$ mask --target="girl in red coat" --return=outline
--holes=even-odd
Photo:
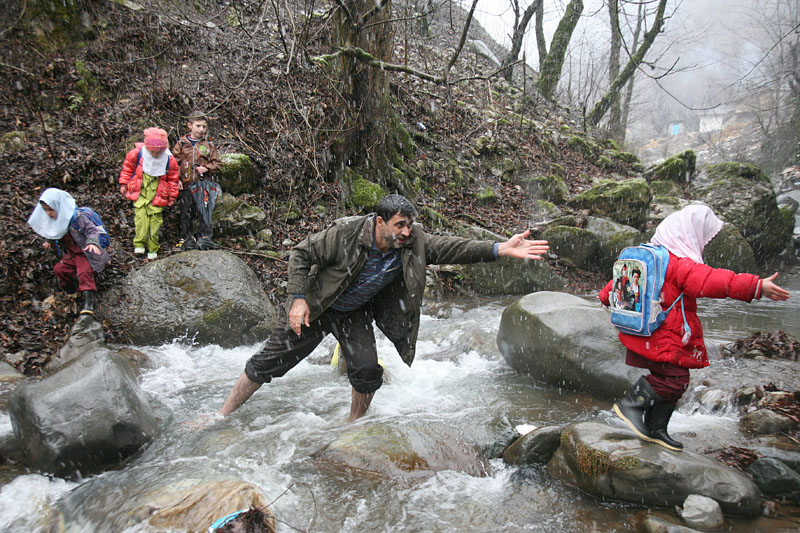
[[[676,404],[689,385],[689,369],[705,367],[709,365],[701,324],[697,315],[697,298],[732,298],[749,302],[764,296],[776,301],[787,300],[790,294],[773,282],[778,273],[764,279],[752,274],[738,274],[728,270],[711,268],[703,263],[702,255],[704,247],[722,229],[723,223],[706,205],[690,205],[664,219],[656,230],[652,243],[666,247],[669,252],[669,260],[661,296],[661,309],[667,309],[682,293],[685,316],[689,328],[685,331],[681,303],[676,305],[659,328],[651,336],[637,336],[619,333],[620,342],[627,348],[625,364],[649,370],[651,374],[641,377],[631,390],[613,406],[615,412],[641,439],[659,444],[671,450],[680,451],[684,445],[668,436],[667,426]],[[613,286],[610,281],[600,292],[599,298],[607,307]]]
[[[172,206],[179,194],[179,167],[168,148],[167,132],[158,128],[149,128],[144,131],[144,143],[138,143],[126,156],[119,179],[120,193],[133,202],[135,210],[134,219],[135,228],[134,247],[134,254],[144,254],[147,249],[149,261],[157,258],[157,253],[160,248],[158,232],[163,222],[162,212],[165,206]]]

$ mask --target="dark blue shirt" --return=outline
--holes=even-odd
[[[370,300],[379,292],[393,281],[402,271],[402,265],[399,249],[391,248],[385,255],[378,249],[374,239],[364,267],[357,278],[337,299],[331,306],[334,310],[347,312],[356,310]]]

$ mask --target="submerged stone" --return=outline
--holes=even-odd
[[[489,462],[481,455],[475,445],[466,441],[451,429],[440,426],[417,424],[402,425],[398,424],[369,424],[355,427],[344,432],[336,439],[314,455],[322,464],[383,478],[425,478],[444,470],[452,470],[478,477],[488,476]]]

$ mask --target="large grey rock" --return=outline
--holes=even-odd
[[[157,430],[157,421],[147,398],[138,385],[132,370],[123,358],[106,349],[96,349],[73,362],[53,375],[39,382],[23,384],[13,391],[9,400],[9,413],[15,435],[21,444],[27,463],[33,469],[60,475],[69,475],[79,471],[83,474],[107,467],[134,453],[151,440]]]
[[[799,473],[800,473],[800,451],[788,449],[781,449],[777,444],[768,443],[772,445],[753,446],[752,450],[757,453],[766,458],[772,458],[780,461]]]
[[[749,517],[757,516],[761,510],[760,490],[747,476],[709,457],[688,451],[672,452],[658,445],[641,441],[632,431],[591,422],[572,424],[564,430],[560,446],[547,467],[550,474],[595,496],[649,506],[670,507],[682,504],[690,494],[697,494],[717,500],[724,513]]]
[[[87,317],[80,317],[89,319],[84,321],[78,320],[73,327],[69,338],[56,355],[45,364],[44,369],[46,373],[51,374],[55,372],[60,368],[84,354],[92,351],[97,348],[105,348],[105,337],[103,328],[100,322]]]
[[[609,322],[609,312],[601,307],[600,303],[593,304],[577,296],[555,292],[539,292],[525,296],[505,309],[502,316],[497,338],[498,347],[509,365],[519,372],[528,374],[539,380],[558,386],[589,393],[612,400],[621,396],[640,375],[641,370],[624,365],[625,349],[619,342],[617,331]]]
[[[599,247],[589,266],[591,270],[608,273],[610,279],[613,264],[625,247],[638,245],[642,243],[642,233],[635,228],[621,224],[608,219],[590,216],[586,222],[585,229],[596,237]]]
[[[777,256],[789,243],[794,225],[794,216],[785,216],[778,207],[773,187],[767,176],[756,165],[741,163],[721,163],[705,167],[698,175],[691,189],[692,196],[710,206],[720,218],[735,225],[752,248],[757,262],[763,263]]]
[[[800,475],[778,459],[770,458],[759,458],[748,466],[746,470],[752,477],[757,486],[767,495],[786,495],[800,491]]]
[[[586,270],[592,267],[591,263],[600,246],[598,238],[591,232],[582,228],[556,225],[548,228],[542,234],[543,240],[548,240],[551,252],[556,254],[559,258],[568,260],[580,269]]]
[[[544,261],[530,261],[504,257],[492,262],[447,266],[453,270],[459,270],[468,281],[476,294],[486,296],[516,294],[524,294],[535,291],[544,290],[558,290],[566,286],[566,280],[554,272],[550,266]],[[487,240],[501,242],[507,240],[498,235],[479,228],[469,228],[461,234],[468,238]]]
[[[266,296],[256,275],[245,263],[232,254],[224,251],[188,251],[149,263],[127,277],[120,286],[111,290],[105,295],[102,309],[106,319],[132,343],[140,345],[162,344],[184,335],[201,344],[219,344],[225,348],[262,340],[276,323],[276,312]]]
[[[451,470],[479,477],[485,477],[489,470],[489,463],[479,452],[475,445],[464,441],[460,435],[451,429],[436,425],[411,424],[405,425],[381,423],[354,427],[341,434],[332,442],[315,454],[315,458],[323,465],[330,465],[338,470],[343,468],[352,473],[360,472],[367,475],[389,478],[427,478],[442,470]]]

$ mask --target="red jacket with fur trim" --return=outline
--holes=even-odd
[[[702,327],[697,312],[697,298],[731,298],[748,302],[755,298],[761,298],[761,278],[755,275],[744,273],[738,274],[726,269],[716,269],[704,264],[699,264],[688,258],[679,258],[671,253],[662,291],[662,309],[666,309],[683,293],[683,304],[687,321],[691,329],[691,337],[686,345],[682,344],[684,328],[680,302],[670,311],[662,325],[650,336],[637,336],[619,333],[619,339],[625,347],[653,361],[664,362],[686,368],[701,368],[709,365]],[[613,286],[613,279],[600,291],[599,298],[604,305],[609,306],[609,296]]]
[[[142,161],[139,154],[143,147],[143,143],[136,143],[135,148],[127,153],[119,179],[119,183],[127,186],[126,198],[132,201],[137,200],[141,191],[142,183]],[[166,174],[159,177],[156,194],[153,200],[153,205],[159,207],[171,206],[179,194],[179,167],[174,157],[170,155]]]

